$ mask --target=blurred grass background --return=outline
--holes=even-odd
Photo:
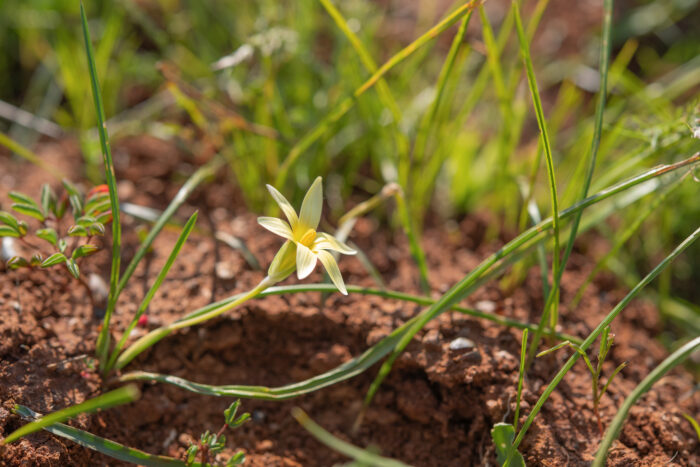
[[[113,140],[144,132],[186,148],[197,165],[220,153],[229,164],[232,183],[237,184],[251,211],[272,210],[262,184],[276,182],[284,193],[301,195],[317,174],[326,177],[328,203],[336,220],[347,207],[340,201],[354,194],[361,199],[378,193],[387,182],[399,182],[406,194],[406,209],[419,233],[423,225],[473,212],[492,212],[499,221],[489,234],[522,230],[538,216],[549,216],[548,189],[537,127],[531,107],[508,1],[490,0],[465,23],[464,38],[453,43],[459,22],[390,70],[378,84],[351,102],[349,110],[333,122],[326,119],[385,62],[462,3],[427,0],[350,0],[334,4],[317,0],[237,2],[177,0],[122,0],[118,2],[86,2],[110,133]],[[616,1],[612,62],[603,136],[591,193],[652,166],[679,161],[700,150],[698,97],[700,89],[700,0],[631,1]],[[0,5],[0,130],[25,147],[50,138],[77,137],[82,150],[85,176],[99,182],[101,159],[81,39],[79,3],[73,0],[4,0]],[[524,19],[532,40],[533,59],[551,133],[561,208],[571,205],[579,197],[592,136],[603,1],[572,3],[560,0],[524,1]],[[613,252],[599,270],[611,270],[625,285],[634,285],[662,256],[694,230],[700,218],[697,184],[689,176],[677,187],[659,186],[637,203],[625,206],[595,228]],[[651,296],[659,305],[664,317],[677,324],[667,340],[700,333],[700,245],[694,245],[656,284]],[[537,259],[534,254],[511,273],[515,283]],[[309,133],[316,138],[290,159]],[[362,57],[351,35],[356,35],[368,56]],[[598,247],[580,241],[583,251],[600,252]]]

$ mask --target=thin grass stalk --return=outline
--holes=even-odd
[[[377,72],[378,67],[365,47],[362,42],[357,36],[349,27],[344,17],[330,0],[319,0],[322,5],[348,40],[360,59],[360,60],[369,73],[373,74]],[[401,112],[386,82],[382,77],[377,84],[377,92],[382,102],[391,112],[393,116],[395,124],[398,124],[402,118]]]
[[[522,335],[521,348],[519,372],[517,389],[515,410],[513,426],[514,428],[514,432],[517,432],[520,412],[520,404],[521,400],[524,376],[525,376],[525,364],[527,349],[528,333],[528,329],[524,329]]]
[[[316,423],[300,408],[294,407],[292,410],[292,415],[302,427],[310,433],[320,442],[333,450],[351,458],[360,465],[379,467],[408,467],[408,465],[396,460],[380,456],[367,450],[355,446],[336,437]]]
[[[552,265],[552,274],[555,279],[549,294],[555,296],[551,310],[552,319],[550,325],[552,329],[556,326],[558,313],[559,281],[555,278],[559,278],[560,260],[559,228],[558,213],[558,201],[553,159],[549,136],[530,54],[528,39],[524,31],[518,1],[512,1],[512,8],[514,12],[515,22],[522,57],[525,65],[527,78],[541,135],[542,145],[545,153],[551,200],[554,237],[554,247]],[[543,313],[544,321],[550,312],[546,306]],[[534,341],[537,337],[536,333]]]
[[[105,364],[109,347],[109,330],[111,318],[115,308],[118,295],[121,254],[121,227],[119,205],[115,174],[105,120],[104,108],[95,64],[93,47],[90,38],[86,14],[82,1],[80,5],[83,35],[90,74],[90,78],[95,108],[97,114],[99,138],[101,145],[106,179],[109,191],[112,216],[112,259],[110,275],[110,284],[107,305],[103,322],[96,344],[96,353],[100,362],[100,368],[103,369]]]
[[[205,313],[194,317],[178,320],[170,324],[156,329],[143,336],[127,348],[117,359],[115,365],[115,369],[121,369],[137,356],[144,351],[176,330],[202,323],[236,307],[258,296],[264,290],[274,283],[269,277],[265,277],[256,287],[245,293],[229,303],[224,304],[212,309]]]
[[[571,303],[571,309],[576,308],[580,302],[586,289],[598,274],[606,265],[609,259],[615,256],[621,248],[641,226],[644,222],[668,197],[673,192],[680,186],[686,177],[682,177],[667,188],[658,196],[651,200],[648,206],[644,206],[643,212],[639,213],[634,217],[634,221],[621,234],[617,235],[613,246],[596,264],[579,289]]]
[[[171,267],[194,227],[198,216],[197,210],[190,218],[183,228],[169,256],[155,280],[144,297],[131,322],[127,327],[118,343],[112,352],[104,371],[106,374],[112,368],[118,356],[133,330],[136,326],[140,318],[147,309],[152,299],[167,275]]]
[[[607,82],[610,58],[610,42],[612,26],[612,16],[613,0],[604,0],[603,35],[600,56],[600,78],[598,99],[595,118],[593,139],[592,139],[589,163],[580,199],[585,199],[589,191],[595,169],[602,132],[602,128],[607,92]],[[529,361],[531,362],[537,350],[541,339],[542,329],[545,324],[550,308],[556,313],[558,306],[558,290],[562,275],[573,248],[583,211],[579,211],[575,217],[558,273],[553,270],[554,286],[547,297],[539,331],[534,334],[529,353]]]
[[[181,205],[184,203],[194,190],[201,182],[215,174],[218,169],[222,167],[225,162],[221,157],[216,157],[200,168],[186,181],[155,223],[127,266],[120,280],[117,295],[123,291],[128,281],[133,274],[139,263],[147,253],[155,239]]]
[[[589,335],[579,347],[581,352],[585,352],[605,329],[629,303],[634,298],[639,294],[641,290],[659,275],[668,265],[691,245],[700,237],[700,228],[698,228],[669,254],[630,291],[610,312]],[[575,351],[566,363],[552,380],[538,400],[533,408],[514,441],[513,445],[515,449],[519,446],[533,421],[541,409],[543,405],[567,373],[573,366],[581,355],[581,353]],[[503,467],[509,465],[507,460]]]
[[[412,325],[409,331],[405,333],[397,344],[391,356],[382,365],[365,398],[365,407],[369,404],[384,378],[388,375],[395,360],[403,351],[417,333],[430,321],[451,307],[465,296],[472,286],[497,262],[511,254],[543,231],[553,228],[555,221],[550,217],[525,231],[484,260],[472,271],[440,297],[440,299],[428,309],[420,314]],[[613,186],[581,201],[573,206],[560,212],[559,216],[561,220],[572,217],[579,209],[583,209],[630,187],[666,173],[672,170],[696,164],[700,159],[700,152],[683,161],[673,164],[658,167],[638,176]]]
[[[15,430],[2,440],[1,445],[5,445],[13,442],[24,436],[40,430],[51,425],[65,421],[78,415],[112,407],[134,401],[140,397],[140,392],[135,385],[127,385],[83,402],[52,413],[44,416]]]
[[[355,100],[374,85],[390,70],[423,46],[433,40],[481,2],[480,0],[473,0],[462,5],[428,31],[393,56],[384,64],[362,85],[355,90],[352,96],[345,99],[316,126],[310,131],[292,148],[280,167],[274,184],[280,188],[284,185],[291,167],[301,155],[305,151],[324,134],[331,125],[337,121],[354,106]]]
[[[200,467],[202,463],[196,462],[188,464],[178,459],[150,454],[95,435],[91,433],[60,423],[55,423],[42,429],[58,436],[67,439],[80,445],[119,460],[147,467]],[[29,420],[39,419],[41,415],[22,405],[15,406],[15,412],[23,418]]]
[[[449,52],[439,74],[436,87],[436,93],[427,112],[426,112],[421,120],[416,136],[414,155],[414,162],[421,165],[427,150],[428,137],[433,126],[441,100],[443,96],[447,82],[455,63],[457,55],[463,43],[467,28],[474,10],[472,10],[462,19],[457,33],[453,39]]]
[[[651,371],[627,397],[617,412],[609,426],[602,440],[592,465],[592,467],[601,467],[605,466],[608,451],[615,440],[619,435],[623,425],[631,408],[641,396],[648,392],[657,381],[669,371],[683,362],[694,352],[700,348],[700,337],[697,337],[670,354],[664,361]]]
[[[67,178],[66,175],[59,170],[46,164],[39,156],[24,146],[15,141],[3,132],[0,132],[0,145],[5,147],[12,152],[17,154],[31,163],[41,168],[55,178],[59,180]]]

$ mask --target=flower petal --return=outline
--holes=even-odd
[[[267,186],[268,190],[279,206],[287,218],[292,229],[297,224],[299,220],[295,210],[292,206],[282,194],[276,189],[272,186],[268,184]]]
[[[297,249],[296,256],[297,276],[300,280],[306,278],[313,270],[316,264],[317,257],[309,248],[300,243],[296,243]]]
[[[322,188],[322,177],[317,177],[307,192],[301,206],[299,219],[301,224],[308,228],[316,230],[318,227],[320,220],[322,208],[323,195]]]
[[[317,253],[318,258],[324,266],[328,274],[332,281],[338,289],[343,295],[348,295],[342,276],[335,260],[331,254],[324,250],[322,250]]]
[[[312,245],[312,249],[315,251],[322,250],[331,250],[339,252],[343,254],[349,255],[353,255],[357,253],[356,251],[347,245],[345,243],[341,242],[331,235],[326,233],[317,233],[316,239]]]
[[[259,217],[257,220],[260,225],[266,229],[286,239],[291,240],[292,238],[292,231],[290,227],[287,223],[280,219],[272,217]]]
[[[296,268],[296,254],[295,243],[291,241],[286,241],[282,246],[275,256],[268,270],[268,276],[276,282],[282,281],[283,280],[293,273]]]

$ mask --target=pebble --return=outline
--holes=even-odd
[[[475,343],[471,340],[464,337],[459,337],[450,342],[449,347],[450,350],[460,350],[471,349],[475,347]]]
[[[480,311],[487,313],[493,313],[496,309],[496,303],[492,301],[487,300],[483,300],[481,301],[480,301],[475,304],[475,308]]]
[[[229,280],[233,278],[235,274],[229,263],[225,261],[221,261],[216,263],[215,267],[216,275],[219,279],[225,280]]]

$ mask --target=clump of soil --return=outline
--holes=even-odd
[[[458,314],[445,314],[429,324],[398,360],[356,433],[351,429],[377,367],[350,380],[293,400],[279,402],[243,400],[242,406],[254,419],[228,436],[229,454],[243,448],[251,465],[326,466],[344,458],[314,440],[290,417],[290,409],[297,405],[333,434],[360,446],[375,446],[382,454],[416,465],[495,465],[495,455],[489,432],[494,423],[513,420],[521,332]],[[421,310],[417,305],[370,296],[333,294],[324,299],[316,292],[259,299],[215,321],[174,334],[140,356],[127,368],[167,373],[203,383],[278,386],[312,377],[356,356]],[[0,435],[6,435],[24,423],[10,412],[15,403],[46,413],[96,396],[104,384],[75,357],[93,354],[99,320],[89,308],[85,295],[61,270],[3,271],[0,283]],[[143,397],[134,404],[71,421],[75,426],[152,453],[182,456],[189,442],[208,429],[218,429],[231,399],[199,396],[168,385],[142,385]],[[692,465],[698,463],[698,440],[682,413],[700,415],[700,396],[693,392],[693,377],[678,370],[660,381],[635,407],[610,455],[610,465]],[[148,326],[158,326],[212,301],[249,289],[264,276],[235,251],[203,234],[193,234],[148,311]],[[592,409],[589,375],[580,361],[559,386],[534,422],[521,447],[528,465],[588,465],[600,439]],[[615,380],[601,402],[602,417],[607,424],[624,398],[667,353],[654,338],[663,330],[656,311],[651,304],[637,299],[614,322],[615,343],[605,368],[605,375],[625,360],[630,364]],[[436,297],[456,282],[508,239],[487,237],[487,218],[475,216],[427,229],[423,239]],[[142,137],[115,147],[122,200],[162,208],[179,186],[172,179],[185,169],[172,148]],[[232,207],[238,196],[224,183],[199,189],[182,214],[201,208],[201,226],[225,231],[243,239],[262,265],[268,265],[278,246],[278,239],[261,231],[253,215]],[[390,289],[418,294],[417,274],[402,234],[389,232],[368,218],[359,221],[350,238],[368,255]],[[121,465],[113,460],[42,431],[10,445],[1,456],[3,465]],[[536,323],[544,302],[538,270],[533,269],[521,285],[506,294],[493,283],[474,293],[464,304],[509,317]],[[608,276],[591,285],[577,310],[562,308],[562,330],[585,337],[626,293]],[[114,322],[114,330],[123,330],[177,238],[177,232],[165,231],[121,298]],[[538,359],[525,383],[521,422],[569,353],[563,350],[548,358]],[[51,179],[32,166],[12,164],[0,158],[3,180],[0,197],[12,188],[35,194],[41,182]],[[574,253],[562,282],[562,304],[569,303],[594,263]],[[342,257],[340,265],[347,283],[377,287],[357,258]],[[76,151],[68,145],[44,148],[44,156],[70,174]],[[109,256],[102,251],[83,267],[83,274],[107,275]],[[125,255],[132,255],[137,245],[136,221],[124,215]],[[318,270],[307,281],[321,281]]]

